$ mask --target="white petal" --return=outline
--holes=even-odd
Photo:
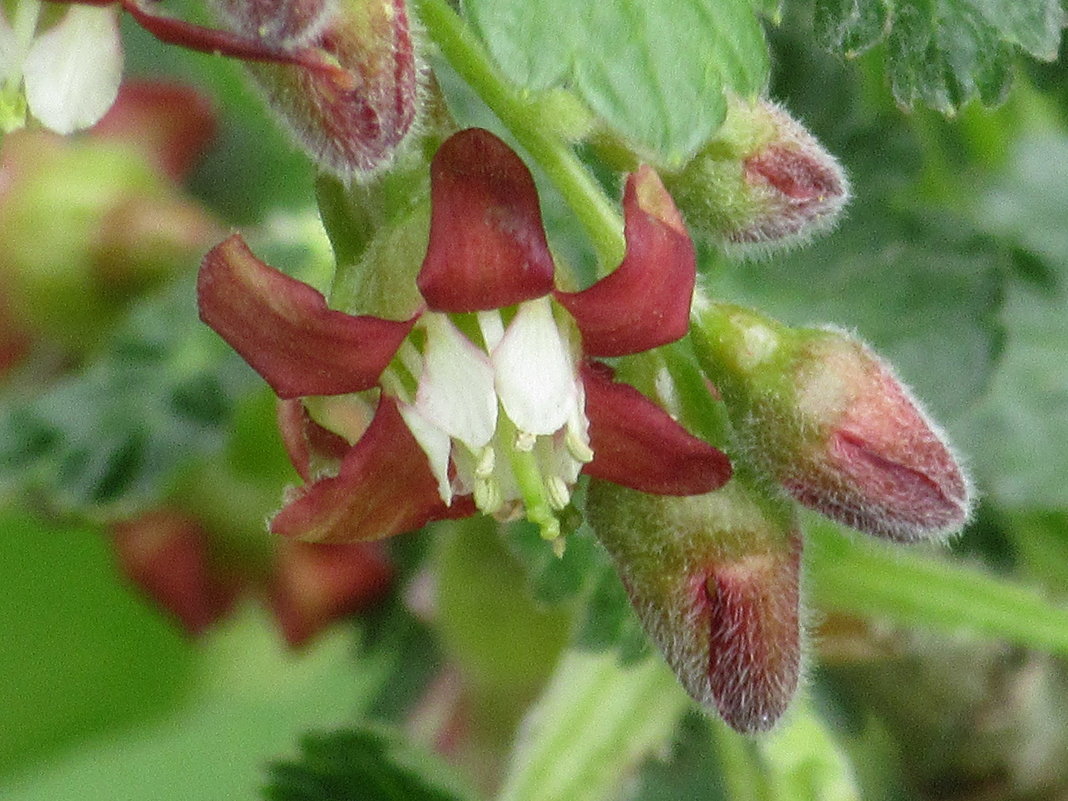
[[[36,38],[25,59],[24,78],[28,106],[35,117],[57,133],[68,134],[75,130],[91,126],[105,114],[115,100],[121,78],[123,55],[119,30],[117,6],[99,7],[72,5],[60,23]]]
[[[492,352],[499,344],[504,334],[504,327],[500,312],[499,310],[477,311],[477,318],[486,348],[487,352]]]
[[[424,417],[417,408],[399,402],[398,409],[403,419],[419,445],[427,456],[431,470],[438,483],[439,494],[446,506],[451,504],[452,494],[448,473],[451,444],[450,436]]]
[[[20,59],[18,43],[14,33],[0,9],[0,80],[5,79],[14,72]]]
[[[424,317],[427,335],[423,372],[419,379],[416,404],[423,415],[472,450],[477,451],[490,441],[496,427],[497,417],[497,399],[494,389],[493,368],[486,354],[474,346],[443,314],[426,313]]]
[[[496,389],[506,413],[521,431],[537,435],[547,435],[559,430],[572,416],[577,403],[577,375],[567,345],[553,316],[549,298],[545,297],[521,304],[503,339],[492,355],[496,378]]]

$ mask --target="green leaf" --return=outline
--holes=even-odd
[[[503,534],[507,546],[526,571],[531,593],[536,601],[550,605],[565,602],[577,597],[586,584],[590,573],[599,562],[596,543],[591,531],[585,526],[567,536],[566,548],[562,556],[557,556],[541,536],[537,526],[521,521],[510,526]]]
[[[4,588],[0,601],[4,635],[0,643],[0,705],[5,719],[0,733],[0,785],[6,785],[6,776],[21,764],[42,765],[84,740],[111,735],[154,718],[181,704],[195,681],[195,659],[182,634],[121,584],[107,537],[101,531],[83,528],[59,528],[10,511],[0,515],[0,570]]]
[[[299,734],[314,727],[340,727],[360,718],[383,683],[390,679],[388,663],[354,658],[357,642],[351,631],[335,630],[317,639],[312,646],[296,654],[286,648],[264,614],[247,608],[238,617],[199,640],[197,650],[189,652],[196,681],[178,704],[140,725],[81,742],[78,747],[4,778],[4,801],[55,801],[62,798],[83,801],[208,801],[255,798],[263,783],[264,764],[293,748]],[[126,665],[121,649],[91,651],[92,659]],[[167,659],[165,651],[149,650],[142,658]],[[60,688],[61,692],[80,692],[75,684]],[[107,614],[100,614],[96,626],[106,626]]]
[[[1061,597],[1068,591],[1068,511],[1055,512],[1022,512],[1009,515],[1008,521],[1017,558],[1023,574],[1034,577]]]
[[[1017,45],[1036,58],[1051,61],[1057,58],[1063,28],[1067,20],[1060,0],[968,0],[988,23],[995,28],[1004,40]]]
[[[311,735],[302,739],[302,758],[298,761],[276,763],[270,768],[271,780],[265,796],[273,801],[461,801],[474,797],[447,766],[432,753],[408,744],[402,732],[379,726],[365,726],[322,735]]]
[[[933,10],[910,4],[899,6],[888,40],[888,69],[895,100],[908,109],[922,103],[945,114],[953,114],[967,102],[978,96],[985,105],[994,105],[1004,100],[1011,82],[1011,48],[967,0],[937,0],[937,9]]]
[[[1002,639],[1023,646],[1068,656],[1068,608],[1051,602],[1041,592],[954,562],[938,554],[915,549],[892,548],[879,543],[857,541],[831,524],[811,518],[806,529],[810,546],[808,553],[812,594],[818,606],[858,614],[873,615],[902,624],[926,626],[954,632]]]
[[[547,608],[534,602],[525,590],[522,567],[501,541],[498,522],[486,515],[436,526],[434,538],[434,562],[436,585],[437,629],[444,646],[475,686],[513,695],[534,692],[545,679],[567,642],[572,616],[567,606]],[[543,549],[551,553],[550,544],[541,541]]]
[[[683,799],[699,799],[703,801],[745,801],[736,795],[727,793],[723,763],[717,753],[713,728],[726,725],[695,709],[685,714],[675,733],[669,755],[653,755],[641,769],[638,780],[638,790],[630,797],[644,801],[679,801]]]
[[[954,228],[953,219],[914,221],[891,216],[884,207],[873,203],[856,208],[839,231],[798,252],[771,262],[742,265],[710,284],[718,295],[755,306],[792,325],[830,324],[852,328],[897,368],[902,378],[913,387],[940,420],[951,421],[971,406],[983,391],[994,368],[1001,338],[997,317],[1009,255],[989,240]]]
[[[887,67],[896,101],[909,109],[921,103],[950,115],[976,97],[988,106],[1003,101],[1011,82],[1012,57],[1017,48],[1043,60],[1055,60],[1066,18],[1059,0],[816,0],[814,19],[816,41],[826,49],[852,57],[885,40],[888,46]]]
[[[751,0],[753,9],[764,16],[774,24],[778,25],[781,20],[784,0]]]
[[[136,307],[108,347],[99,357],[30,401],[18,396],[0,402],[0,485],[40,493],[50,506],[65,512],[110,509],[157,498],[164,481],[176,466],[195,454],[209,451],[219,446],[239,394],[251,385],[254,375],[193,317],[189,300],[194,296],[191,283],[182,281]]]
[[[763,89],[768,74],[768,55],[759,21],[751,5],[730,0],[606,0],[596,3],[577,3],[560,0],[532,3],[527,0],[469,0],[464,7],[507,79],[534,92],[565,85],[577,93],[610,127],[665,165],[681,165],[715,132],[725,115],[724,89],[749,96]]]
[[[644,758],[663,747],[690,701],[671,672],[659,657],[624,666],[613,651],[595,653],[575,649],[564,654],[547,688],[533,709],[518,743],[498,801],[594,801],[611,798],[630,771]]]
[[[807,698],[797,701],[791,708],[781,726],[757,743],[765,766],[772,801],[860,801],[860,792],[848,757],[833,737],[827,725],[816,713]]]
[[[1068,474],[1068,453],[1064,446],[1068,432],[1068,365],[1064,356],[1068,349],[1068,326],[1062,297],[1051,297],[1033,289],[1014,287],[1009,292],[1003,317],[1008,333],[1006,351],[986,397],[961,426],[972,453],[974,469],[986,491],[1001,504],[1011,508],[1068,509],[1068,486],[1063,478]]]
[[[890,17],[890,5],[882,0],[816,0],[814,6],[814,30],[818,45],[833,52],[840,52],[848,57],[856,56],[878,43],[884,38]]]
[[[986,229],[1040,259],[1049,273],[1046,286],[1010,285],[1001,318],[1007,336],[1004,357],[982,404],[969,415],[963,428],[972,442],[974,468],[985,491],[1002,504],[1015,509],[1068,509],[1068,486],[1062,478],[1068,474],[1068,451],[1063,447],[1068,435],[1068,359],[1068,318],[1065,314],[1065,293],[1068,289],[1068,234],[1062,221],[1068,199],[1068,138],[1049,136],[1022,140],[1012,155],[1007,172],[977,203],[977,215]]]

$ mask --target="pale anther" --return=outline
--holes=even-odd
[[[528,432],[520,431],[517,435],[515,441],[515,447],[517,451],[528,453],[533,451],[536,442],[537,436]]]

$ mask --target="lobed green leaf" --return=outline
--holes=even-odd
[[[555,86],[566,86],[576,92],[606,124],[660,164],[677,166],[686,161],[716,130],[726,114],[724,91],[753,95],[764,87],[769,69],[766,43],[753,6],[731,0],[606,0],[596,3],[575,3],[564,0],[548,0],[536,4],[521,0],[468,0],[465,9],[506,78],[530,91],[543,91]]]
[[[92,361],[27,402],[21,397],[0,398],[0,485],[18,493],[37,492],[52,508],[65,512],[128,508],[131,504],[155,500],[174,469],[194,455],[216,450],[231,419],[239,395],[251,385],[253,375],[222,349],[222,345],[194,319],[190,309],[191,285],[183,281],[137,306],[105,350]]]
[[[275,763],[270,769],[271,778],[265,796],[272,801],[466,801],[475,797],[445,764],[430,752],[412,745],[401,732],[384,727],[366,725],[360,728],[349,729],[321,735],[309,735],[302,739],[301,760]]]
[[[853,57],[884,41],[887,45],[887,69],[896,100],[908,109],[923,104],[950,115],[975,98],[990,106],[1003,100],[1010,86],[1013,55],[1018,48],[1043,61],[1055,59],[1066,18],[1059,0],[816,0],[814,11],[815,36],[821,47]]]

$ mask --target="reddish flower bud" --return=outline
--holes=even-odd
[[[158,509],[113,526],[113,540],[119,565],[125,575],[162,608],[174,616],[188,633],[197,635],[227,614],[232,607],[238,588],[237,580],[225,572],[212,560],[210,536],[195,519],[173,509]]]
[[[76,355],[92,349],[123,315],[130,300],[186,268],[221,231],[211,216],[178,188],[171,176],[189,168],[191,158],[203,148],[212,123],[203,103],[196,94],[176,87],[145,87],[121,93],[110,114],[84,138],[64,138],[45,131],[24,130],[8,135],[0,152],[0,229],[6,235],[0,261],[6,312],[12,324],[37,343],[58,345]]]
[[[267,590],[269,604],[287,643],[292,647],[300,647],[331,623],[366,608],[382,597],[389,587],[393,571],[384,548],[378,543],[362,543],[351,545],[330,545],[283,542],[279,546],[274,570],[270,578]]]
[[[723,488],[707,495],[682,498],[646,495],[602,482],[591,482],[587,508],[590,524],[613,559],[640,621],[690,695],[703,705],[718,712],[732,727],[746,733],[769,730],[788,707],[797,687],[801,668],[801,641],[799,587],[801,541],[790,505],[761,495],[736,478]]]
[[[797,244],[833,226],[849,197],[849,184],[839,164],[801,124],[780,107],[766,100],[748,101],[732,97],[726,120],[714,139],[679,173],[665,179],[693,231],[742,253],[761,253]]]
[[[703,367],[723,395],[750,459],[780,482],[795,499],[837,521],[866,532],[906,543],[957,532],[967,521],[973,501],[970,484],[940,428],[930,420],[908,388],[896,376],[889,365],[856,338],[836,329],[789,329],[745,309],[715,303],[699,312],[695,335]]]
[[[127,81],[119,89],[117,99],[108,112],[92,129],[92,134],[140,151],[167,176],[176,181],[184,179],[206,152],[215,134],[216,128],[215,114],[208,99],[191,88],[178,84],[161,82]]]
[[[236,33],[284,51],[303,49],[318,53],[339,66],[337,70],[311,69],[292,64],[260,63],[248,65],[267,100],[300,145],[323,168],[345,179],[372,172],[388,163],[411,130],[416,119],[419,99],[418,70],[404,0],[216,0],[216,5]]]

